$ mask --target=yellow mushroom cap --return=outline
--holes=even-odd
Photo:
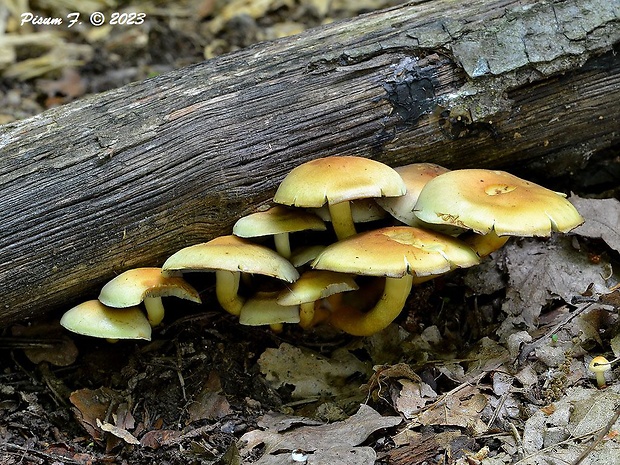
[[[162,268],[152,267],[143,267],[125,271],[107,283],[102,289],[98,299],[104,304],[111,307],[121,308],[138,305],[147,297],[165,297],[172,296],[192,301],[198,303],[202,303],[197,291],[181,277],[162,275]]]
[[[394,169],[382,163],[367,158],[352,156],[334,156],[312,160],[294,168],[285,178],[280,185],[274,197],[274,201],[281,204],[303,207],[320,207],[327,202],[331,204],[362,198],[403,195],[406,191],[403,181]]]
[[[278,292],[260,292],[246,301],[241,310],[239,317],[239,323],[243,325],[253,326],[268,325],[275,325],[285,323],[299,323],[300,319],[298,305],[280,305],[277,301]]]
[[[605,357],[601,356],[597,356],[592,359],[588,367],[589,370],[594,373],[601,373],[607,371],[611,369],[611,365],[609,361]]]
[[[297,305],[316,301],[334,294],[348,291],[357,290],[358,286],[351,275],[336,272],[320,270],[310,270],[303,273],[298,280],[286,289],[280,292],[277,302],[281,305]]]
[[[208,242],[194,245],[181,249],[166,260],[162,268],[164,272],[177,271],[189,272],[194,271],[208,271],[225,270],[235,272],[242,272],[258,274],[275,277],[288,282],[294,282],[300,275],[290,262],[269,248],[259,245],[233,235],[228,235],[215,238]]]
[[[376,202],[394,217],[403,223],[412,226],[421,226],[422,222],[415,215],[413,210],[422,189],[430,180],[450,170],[439,165],[431,163],[414,163],[394,168],[403,180],[407,191],[405,195],[397,197],[386,197],[376,199]]]
[[[326,246],[324,245],[312,245],[300,247],[292,254],[290,258],[291,263],[296,267],[300,267],[306,264],[315,259],[318,254],[324,250]]]
[[[327,228],[321,218],[307,211],[288,208],[281,206],[275,206],[263,212],[254,213],[243,217],[238,220],[233,227],[233,234],[237,236],[246,238],[264,236],[308,230],[324,230]]]
[[[60,320],[60,324],[68,330],[83,335],[111,339],[138,339],[151,340],[151,326],[146,317],[139,307],[131,307],[120,309],[107,307],[98,300],[90,300],[74,307],[66,312]]]
[[[400,277],[409,274],[416,276],[426,276],[444,273],[458,267],[469,267],[479,263],[479,258],[473,250],[457,239],[438,233],[408,226],[396,226],[378,229],[358,234],[328,246],[312,263],[312,268],[361,275]]]
[[[567,232],[580,224],[584,221],[575,208],[563,195],[505,172],[480,169],[453,170],[440,175],[428,182],[421,192],[415,207],[416,216],[427,223],[453,225],[470,229],[480,234],[487,234],[493,229],[497,235],[548,236],[554,231]]]

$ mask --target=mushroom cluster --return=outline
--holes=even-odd
[[[122,273],[103,287],[99,299],[74,307],[62,317],[61,324],[71,331],[111,339],[128,338],[151,339],[150,328],[161,323],[164,313],[161,297],[172,296],[200,303],[199,293],[182,278],[186,272],[215,272],[216,297],[221,307],[247,325],[267,325],[278,331],[286,323],[295,323],[305,329],[326,323],[352,335],[367,336],[384,329],[399,315],[414,285],[456,269],[474,266],[485,256],[500,248],[511,236],[549,236],[553,231],[566,232],[581,224],[583,219],[565,196],[502,171],[478,169],[449,170],[431,163],[416,163],[394,169],[380,162],[356,156],[336,156],[317,159],[298,166],[285,177],[274,196],[275,207],[240,218],[230,234],[181,249],[168,258],[160,268],[140,268]],[[292,247],[291,236],[304,231],[304,246]],[[99,335],[90,328],[105,328]],[[138,307],[143,301],[145,312]]]

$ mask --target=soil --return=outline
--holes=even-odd
[[[5,464],[195,464],[294,463],[290,451],[268,463],[265,443],[247,451],[241,439],[247,433],[264,430],[269,411],[338,425],[366,403],[384,416],[404,419],[396,426],[372,429],[360,443],[373,449],[378,463],[513,463],[527,458],[519,448],[534,412],[558,403],[578,387],[597,392],[594,377],[581,367],[595,354],[614,355],[613,341],[620,328],[616,314],[620,303],[617,281],[607,280],[609,293],[576,293],[572,302],[555,295],[540,305],[534,326],[523,322],[522,346],[512,347],[519,328],[501,332],[508,301],[515,287],[505,254],[499,253],[486,260],[484,268],[497,282],[487,290],[482,283],[488,277],[463,270],[418,286],[396,323],[380,336],[361,340],[322,326],[307,332],[292,324],[277,333],[266,327],[240,326],[236,318],[223,312],[215,301],[212,277],[194,276],[187,278],[202,292],[202,306],[167,298],[165,322],[154,330],[152,341],[120,341],[116,343],[70,334],[58,325],[58,318],[4,329],[0,341],[0,463]],[[6,31],[18,35],[51,33],[55,39],[20,48],[14,62],[5,67],[0,82],[0,124],[31,116],[48,108],[224,53],[330,21],[403,2],[375,0],[330,2],[294,0],[263,2],[237,2],[248,7],[246,14],[227,16],[226,2],[211,0],[175,2],[175,8],[155,2],[146,7],[118,1],[114,10],[94,0],[89,11],[146,11],[150,20],[141,28],[82,28],[70,33],[51,27],[19,26],[19,15],[9,14]],[[265,355],[288,344],[332,361],[343,349],[368,369],[344,376],[342,383],[354,390],[344,393],[341,386],[331,392],[301,398],[294,392],[303,382],[274,383],[267,375]],[[459,419],[450,421],[423,420],[419,415],[468,388],[470,400],[484,396],[489,405],[503,397],[494,386],[503,373],[512,376],[510,395],[518,412],[491,415],[502,406],[480,411],[480,417],[488,426],[484,431]],[[612,274],[620,255],[599,237],[572,236],[581,253],[593,263],[608,262]],[[619,197],[617,187],[608,181],[593,185],[591,172],[585,170],[577,180],[581,196]],[[50,2],[32,2],[32,8],[42,17],[66,17],[71,2]],[[561,348],[560,362],[541,362],[531,344],[544,339]],[[418,408],[404,405],[409,380],[431,388],[437,397],[420,395]],[[615,173],[618,167],[617,155],[595,154],[590,169],[599,172],[602,163]],[[583,337],[581,313],[589,313],[593,333]],[[513,247],[527,249],[531,243],[514,240]],[[462,397],[458,407],[466,416],[468,405]],[[27,60],[47,56],[46,66]],[[592,434],[582,444],[597,446]],[[517,376],[529,370],[533,381]],[[549,249],[572,246],[549,243]],[[58,52],[70,46],[62,61]],[[474,366],[472,355],[485,366]],[[612,421],[604,432],[614,431]],[[483,352],[493,342],[494,351]]]

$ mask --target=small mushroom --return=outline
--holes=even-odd
[[[373,160],[354,156],[333,156],[313,160],[296,167],[287,175],[278,188],[273,200],[281,204],[307,208],[319,208],[327,202],[333,227],[338,239],[343,239],[356,233],[349,201],[363,198],[405,195],[406,189],[402,180],[396,171],[384,164]]]
[[[411,290],[414,280],[423,280],[429,277],[444,273],[458,267],[468,267],[479,263],[479,258],[473,250],[459,240],[439,233],[408,226],[395,226],[364,232],[328,246],[312,263],[312,268],[353,274],[385,277],[385,287],[382,295],[374,307],[365,313],[358,309],[350,307],[339,308],[331,314],[329,322],[334,326],[352,335],[364,336],[373,334],[387,327],[400,313]]]
[[[149,322],[153,327],[160,324],[164,316],[164,307],[162,301],[162,297],[172,296],[198,303],[202,303],[199,294],[192,286],[179,276],[163,276],[161,268],[153,267],[143,267],[125,271],[107,283],[102,289],[98,298],[106,306],[117,308],[122,308],[139,305],[144,302]]]
[[[303,273],[298,280],[289,287],[280,293],[277,302],[281,305],[299,305],[299,323],[302,328],[307,329],[323,321],[327,315],[315,316],[315,309],[317,302],[334,294],[350,291],[358,289],[358,286],[350,275],[329,271],[315,270],[310,270]]]
[[[243,325],[256,326],[269,325],[276,330],[280,329],[283,323],[299,323],[300,319],[299,310],[299,305],[281,305],[277,302],[278,292],[259,292],[247,300],[241,309],[239,317],[239,323]]]
[[[313,260],[325,249],[326,245],[310,245],[306,246],[303,246],[295,250],[290,257],[290,261],[297,269],[307,264]]]
[[[274,277],[289,282],[294,282],[300,275],[289,261],[271,249],[251,242],[233,235],[228,235],[215,238],[208,242],[194,245],[181,249],[166,260],[162,267],[164,273],[177,272],[189,272],[214,271],[216,276],[216,294],[218,301],[223,308],[230,313],[238,316],[245,301],[238,293],[241,273],[248,273],[259,274]]]
[[[423,187],[415,206],[415,213],[418,218],[428,223],[456,226],[472,230],[475,234],[464,240],[482,256],[487,255],[502,246],[510,236],[550,236],[552,231],[566,232],[583,223],[583,219],[572,204],[563,195],[505,172],[480,169],[466,169],[447,172],[432,179]]]
[[[83,335],[111,340],[126,339],[136,339],[151,340],[151,325],[139,307],[135,306],[119,309],[107,307],[98,300],[89,300],[70,309],[61,317],[60,324],[68,330]]]
[[[598,387],[601,388],[606,387],[605,372],[611,370],[611,365],[609,361],[605,357],[601,356],[597,356],[592,359],[588,367],[589,371],[595,373]]]
[[[407,190],[405,195],[397,197],[384,197],[376,199],[376,203],[402,223],[410,226],[425,227],[426,223],[423,222],[415,215],[413,210],[422,189],[430,180],[450,170],[439,165],[431,163],[414,163],[397,167],[396,166],[395,170],[402,178]]]
[[[307,211],[292,209],[281,206],[275,206],[263,212],[254,213],[243,217],[238,220],[233,227],[233,234],[240,237],[247,238],[274,235],[275,249],[279,254],[288,259],[291,255],[291,250],[289,237],[289,233],[307,230],[311,230],[322,231],[326,229],[324,222],[317,216]]]

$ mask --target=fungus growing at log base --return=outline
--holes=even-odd
[[[536,236],[549,237],[552,231],[567,232],[583,223],[583,219],[572,204],[563,195],[505,172],[481,169],[466,169],[451,171],[440,175],[429,181],[422,190],[414,208],[415,216],[429,224],[451,225],[469,229],[475,233],[464,239],[480,256],[485,256],[502,246],[510,236]]]
[[[239,317],[242,324],[268,324],[276,331],[283,323],[298,322],[305,329],[326,322],[352,335],[370,335],[388,326],[401,311],[413,285],[433,278],[455,268],[474,266],[484,256],[501,247],[511,235],[548,236],[554,231],[566,232],[582,223],[583,219],[563,195],[501,171],[474,169],[449,171],[437,165],[426,163],[413,164],[394,169],[373,160],[351,156],[333,156],[310,161],[293,169],[278,188],[273,201],[283,204],[264,212],[249,215],[238,220],[232,234],[183,248],[168,258],[161,268],[141,268],[127,271],[108,283],[101,291],[99,313],[105,313],[103,304],[116,307],[134,306],[144,300],[151,325],[159,324],[163,315],[160,296],[172,295],[200,303],[199,294],[181,278],[181,273],[214,271],[217,300],[226,311]],[[326,204],[339,242],[329,245],[306,234],[308,240],[291,255],[288,233],[301,230],[324,230],[326,225],[315,214],[282,205],[317,209]],[[388,215],[376,205],[378,200],[397,218],[410,223],[421,221],[421,226],[389,226],[356,234],[351,206],[357,203],[361,213],[373,220]],[[309,261],[314,270],[304,273],[303,278],[276,296],[249,275],[259,274],[294,283]],[[238,236],[274,235],[277,252]],[[363,284],[362,275],[373,277]],[[456,235],[463,230],[458,239],[445,234]],[[240,281],[243,274],[244,284],[240,291]]]
[[[369,311],[365,313],[356,308],[346,307],[336,309],[330,316],[329,323],[338,328],[352,335],[365,336],[373,334],[387,327],[400,313],[411,290],[415,278],[423,278],[444,273],[458,267],[469,267],[479,263],[479,258],[473,250],[458,240],[442,234],[408,226],[396,226],[378,229],[358,234],[329,246],[312,262],[312,268],[361,275],[382,276],[386,278],[383,294],[375,306]]]
[[[278,331],[282,329],[282,323],[300,323],[299,309],[299,305],[282,305],[278,303],[277,298],[280,292],[262,291],[247,299],[241,310],[239,317],[239,323],[243,325],[253,326],[270,325],[272,329]]]
[[[216,276],[216,295],[219,303],[225,310],[234,315],[238,316],[246,300],[238,294],[241,273],[259,274],[274,277],[289,282],[294,282],[300,275],[290,262],[273,250],[233,235],[228,235],[215,238],[208,242],[193,245],[180,250],[168,258],[162,267],[164,273],[177,272],[195,272],[214,271]]]
[[[162,297],[172,296],[198,303],[202,303],[199,294],[192,286],[179,276],[163,276],[161,268],[153,267],[143,267],[125,271],[110,281],[102,288],[98,298],[106,306],[117,308],[124,308],[137,305],[144,302],[150,324],[155,327],[160,324],[164,316],[164,307],[162,301]]]
[[[404,224],[417,227],[424,227],[425,223],[418,218],[414,213],[414,208],[420,193],[424,186],[432,179],[451,170],[432,163],[413,163],[394,168],[397,173],[401,176],[406,187],[406,191],[405,195],[396,197],[384,197],[376,199],[376,203],[395,218]]]
[[[291,251],[289,235],[291,233],[307,230],[324,231],[326,227],[322,219],[312,213],[302,210],[293,209],[280,206],[275,206],[263,212],[254,213],[243,217],[238,220],[233,227],[233,234],[243,238],[248,238],[266,236],[273,236],[276,250],[279,254],[288,259],[291,257]]]
[[[65,312],[59,323],[68,330],[78,334],[94,337],[107,339],[112,341],[120,339],[136,339],[151,340],[151,325],[140,308],[135,306],[119,309],[107,307],[98,300],[90,300],[76,306]]]
[[[287,175],[278,188],[274,197],[274,202],[286,205],[307,208],[319,208],[327,202],[333,227],[338,239],[343,239],[356,233],[349,201],[357,199],[386,196],[397,196],[404,195],[406,191],[403,181],[395,170],[382,163],[366,158],[351,156],[333,156],[313,160],[296,167]]]
[[[326,320],[329,313],[315,315],[315,309],[317,302],[334,294],[350,291],[359,289],[351,275],[329,271],[317,270],[309,270],[302,274],[299,279],[286,289],[280,292],[277,302],[281,305],[297,305],[300,307],[299,312],[299,323],[302,328],[307,329]]]

